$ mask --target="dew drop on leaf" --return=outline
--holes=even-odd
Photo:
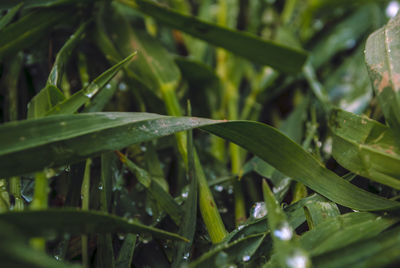
[[[253,206],[250,213],[250,216],[255,219],[259,219],[267,215],[267,209],[264,202],[256,202]]]
[[[292,268],[306,268],[310,266],[310,262],[308,257],[301,251],[300,250],[296,250],[293,254],[286,259],[286,261],[287,267]]]
[[[287,222],[284,222],[277,227],[273,232],[273,235],[277,238],[284,241],[290,240],[293,236],[293,231],[292,229]]]

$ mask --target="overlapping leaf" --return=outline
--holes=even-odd
[[[207,119],[163,116],[155,114],[141,113],[93,113],[91,114],[51,116],[42,119],[13,122],[0,126],[0,175],[6,177],[31,172],[45,168],[55,167],[83,160],[90,156],[97,155],[102,152],[119,149],[129,145],[172,134],[176,132],[198,127],[236,143],[261,158],[286,175],[298,181],[331,200],[342,205],[359,210],[382,210],[399,208],[399,204],[372,194],[361,189],[344,180],[326,168],[310,154],[273,127],[260,123],[248,121],[230,121],[226,122]]]
[[[331,115],[329,124],[333,134],[333,156],[342,166],[355,173],[381,183],[400,190],[400,151],[396,141],[396,136],[390,128],[364,116],[360,116],[340,110],[334,110]]]

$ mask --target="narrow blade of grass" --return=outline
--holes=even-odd
[[[126,0],[119,1],[130,6],[142,12],[171,27],[178,29],[196,37],[206,41],[214,45],[222,47],[238,55],[246,58],[257,63],[269,65],[283,72],[294,73],[300,71],[308,55],[303,51],[288,47],[268,41],[262,39],[244,32],[240,32],[202,21],[192,16],[184,15],[178,12],[160,6],[151,2],[142,0],[136,0],[132,1]]]
[[[18,228],[24,235],[32,237],[43,236],[47,237],[53,235],[58,232],[67,232],[73,234],[120,233],[151,234],[156,237],[174,240],[178,240],[187,241],[187,239],[179,235],[165,231],[133,221],[128,221],[127,219],[111,215],[103,212],[95,211],[82,211],[74,209],[49,209],[43,210],[17,212],[9,212],[0,214],[0,221],[8,222]]]

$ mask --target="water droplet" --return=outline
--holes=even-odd
[[[228,194],[233,194],[233,187],[234,186],[230,185],[229,184],[228,191],[227,190]]]
[[[296,250],[293,255],[289,257],[286,259],[286,263],[289,268],[305,268],[310,266],[310,262],[308,257],[301,251],[300,250]]]
[[[181,195],[183,198],[187,198],[188,196],[188,192],[186,191],[181,194]]]
[[[244,262],[248,262],[251,258],[249,255],[245,255],[242,257],[242,261]]]
[[[140,147],[142,152],[146,152],[147,151],[147,147],[142,145],[141,147]]]
[[[386,8],[385,12],[388,17],[391,18],[395,17],[400,7],[399,3],[396,1],[391,1]]]
[[[99,183],[98,188],[99,190],[103,190],[103,184],[101,183]]]
[[[85,89],[84,93],[88,98],[92,98],[99,90],[100,88],[96,83],[92,83]]]
[[[150,207],[146,207],[146,212],[149,216],[153,216],[153,212],[151,207],[149,206]]]
[[[222,192],[224,189],[225,188],[221,185],[215,185],[214,188],[217,192]]]
[[[126,236],[125,235],[125,234],[120,233],[117,235],[119,240],[124,240]]]
[[[119,84],[118,89],[121,91],[126,91],[127,90],[127,86],[125,82],[124,84],[123,82]]]
[[[190,257],[190,253],[188,252],[184,254],[183,259],[183,260],[188,261]]]
[[[250,216],[255,219],[259,219],[267,215],[267,209],[264,202],[256,202],[253,206],[250,213]]]
[[[111,89],[112,85],[111,87],[111,84],[108,84],[104,87],[107,89]]]
[[[229,210],[225,207],[222,207],[217,210],[221,213],[227,213],[228,211]]]
[[[273,235],[277,238],[285,241],[290,240],[293,236],[293,231],[292,229],[287,222],[283,222],[278,228],[273,231]]]

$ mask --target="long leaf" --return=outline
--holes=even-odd
[[[82,211],[74,209],[68,209],[52,209],[31,211],[2,213],[0,216],[0,221],[12,224],[13,226],[18,227],[23,234],[31,237],[46,236],[53,235],[58,232],[67,232],[72,234],[115,233],[134,233],[139,234],[148,233],[160,238],[179,240],[187,240],[182,236],[149,226],[133,221],[128,221],[127,219],[101,212],[95,211]]]
[[[238,55],[260,64],[269,65],[283,72],[294,73],[300,71],[308,55],[303,51],[292,48],[259,38],[248,33],[236,31],[213,24],[202,21],[192,16],[185,15],[175,11],[160,6],[145,0],[136,0],[132,1],[126,0],[120,0],[125,3],[169,26],[180,30],[210,43],[211,44],[222,47]]]
[[[219,121],[207,119],[163,116],[155,114],[139,113],[94,113],[90,114],[52,116],[39,119],[8,123],[0,126],[0,176],[7,177],[40,170],[46,167],[55,167],[84,160],[89,157],[107,151],[119,149],[133,144],[172,134],[176,132],[198,127],[236,143],[259,157],[284,174],[300,182],[329,199],[344,206],[359,210],[382,210],[399,208],[399,203],[372,194],[353,185],[326,168],[308,152],[276,129],[262,123],[247,121]]]
[[[397,133],[400,133],[400,97],[399,93],[400,87],[400,64],[398,60],[400,56],[400,38],[398,32],[400,28],[400,13],[396,17],[389,21],[387,25],[370,35],[366,43],[365,58],[372,83],[385,117],[390,126],[394,128]]]

